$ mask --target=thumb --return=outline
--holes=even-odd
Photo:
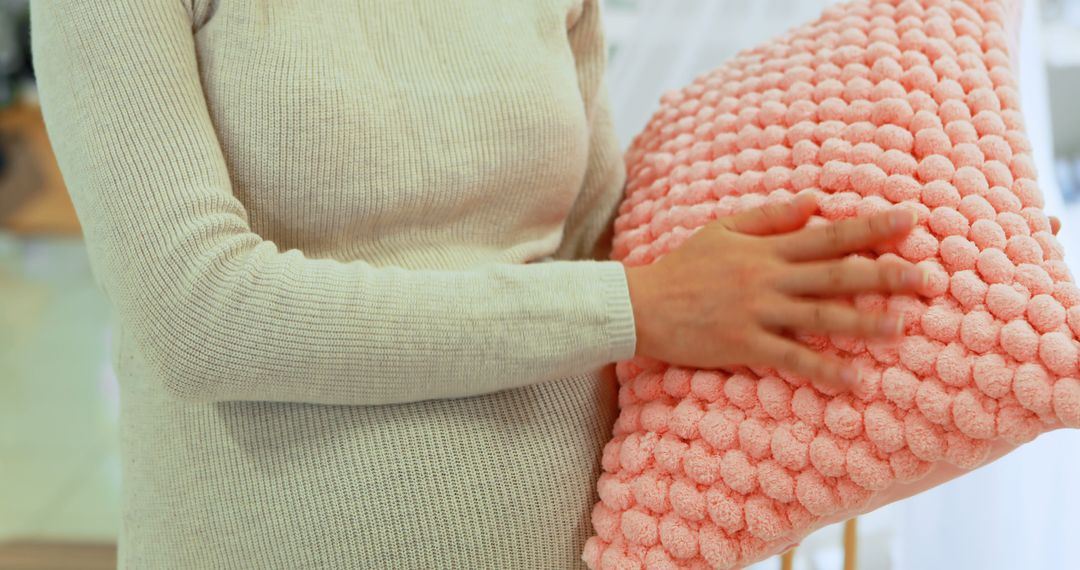
[[[817,207],[816,198],[813,193],[803,192],[792,200],[782,203],[771,203],[736,214],[719,218],[715,221],[727,229],[735,232],[754,235],[763,235],[790,232],[799,229],[805,225]]]

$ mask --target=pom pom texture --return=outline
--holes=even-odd
[[[818,19],[754,49],[662,96],[659,109],[627,150],[627,190],[616,216],[611,257],[629,266],[651,264],[714,219],[808,192],[816,194],[820,210],[810,223],[840,220],[903,204],[919,211],[918,225],[905,239],[860,255],[901,257],[930,270],[931,281],[919,295],[857,295],[849,300],[859,308],[902,311],[907,327],[900,339],[801,338],[815,349],[847,358],[862,370],[861,387],[850,393],[828,394],[788,371],[770,369],[692,370],[641,356],[617,363],[620,414],[604,451],[592,518],[594,532],[581,557],[592,570],[728,569],[742,567],[782,551],[819,527],[877,507],[976,468],[1051,429],[1080,426],[1080,342],[1080,295],[1063,261],[1063,249],[1049,229],[1022,120],[1012,56],[1017,7],[1013,0],[863,0],[832,6]]]

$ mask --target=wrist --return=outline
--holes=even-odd
[[[649,266],[637,266],[633,267],[625,267],[628,288],[633,315],[636,340],[635,356],[640,355],[645,355],[649,349],[648,334],[646,323],[647,296],[649,288],[649,283],[647,270]]]

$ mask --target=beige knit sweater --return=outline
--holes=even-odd
[[[119,567],[139,569],[326,568],[580,568],[601,453],[614,421],[616,387],[612,362],[634,356],[636,338],[624,267],[606,257],[612,221],[626,180],[621,151],[612,130],[602,78],[606,59],[598,0],[34,0],[31,11],[33,53],[46,125],[82,224],[94,273],[116,314],[114,363],[121,386],[123,501]]]

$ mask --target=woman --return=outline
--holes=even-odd
[[[641,354],[700,368],[752,363],[785,366],[829,385],[851,385],[844,363],[829,360],[780,334],[785,330],[828,330],[860,335],[892,334],[900,323],[890,315],[862,315],[820,297],[863,291],[915,291],[920,277],[912,265],[840,262],[845,253],[903,235],[912,227],[909,211],[800,230],[815,207],[810,199],[721,219],[651,266],[629,268],[606,258],[626,175],[609,116],[604,82],[605,49],[598,0],[295,2],[284,0],[43,0],[32,5],[32,41],[44,117],[83,228],[94,272],[116,312],[114,364],[121,386],[123,510],[119,548],[120,568],[578,568],[590,520],[602,446],[612,430],[617,392],[612,363]]]

